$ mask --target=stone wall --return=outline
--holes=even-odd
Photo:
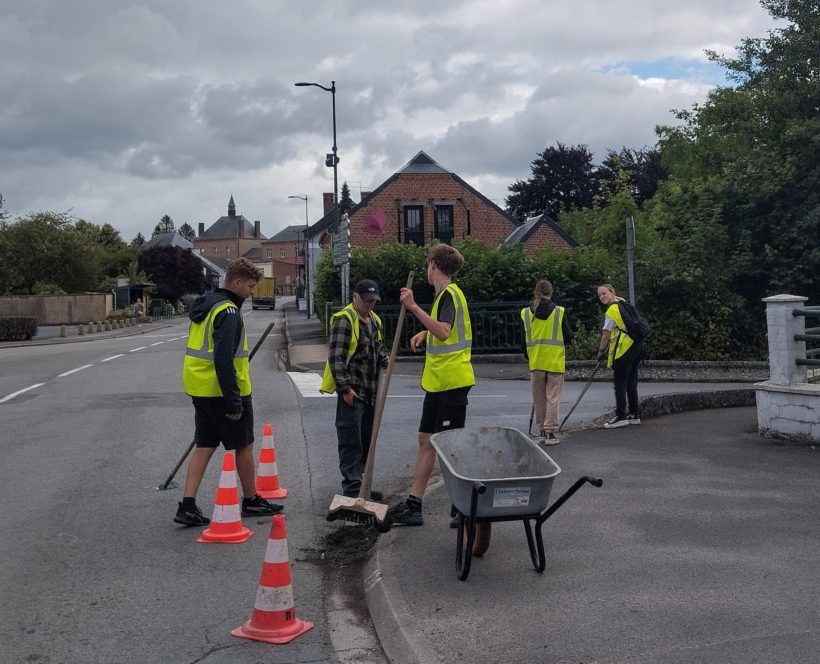
[[[0,297],[0,316],[32,316],[36,318],[39,325],[62,325],[86,323],[90,321],[104,321],[113,308],[113,293],[85,293],[72,295],[55,295],[4,297]]]

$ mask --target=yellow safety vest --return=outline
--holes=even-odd
[[[616,329],[611,332],[609,344],[607,366],[611,368],[614,361],[624,355],[629,348],[634,344],[633,340],[626,332],[626,327],[622,318],[619,305],[615,302],[606,309],[606,315],[613,319],[616,325]]]
[[[345,364],[347,365],[357,349],[360,332],[360,318],[352,303],[333,315],[330,320],[331,327],[336,320],[342,316],[346,317],[350,322],[352,331],[351,338],[346,357]],[[335,392],[336,388],[335,381],[332,374],[329,361],[328,360],[325,367],[320,392],[329,394]],[[382,323],[381,318],[372,311],[370,315],[374,318],[376,326],[376,339],[382,341]]]
[[[191,396],[202,397],[216,397],[223,396],[217,377],[214,361],[213,321],[219,313],[231,307],[238,308],[231,300],[224,300],[214,304],[205,319],[199,323],[191,322],[183,365],[182,382],[186,393]],[[240,396],[249,396],[252,392],[249,368],[248,346],[247,337],[243,322],[243,346],[235,352],[233,362],[240,394]]]
[[[530,370],[539,370],[560,373],[565,373],[565,348],[562,325],[564,313],[564,307],[556,306],[546,320],[536,318],[529,306],[521,310],[521,316],[524,326],[526,344]]]
[[[475,385],[475,380],[471,361],[472,329],[466,299],[459,287],[451,283],[436,296],[430,316],[436,321],[440,299],[445,292],[450,292],[455,308],[455,317],[449,336],[445,341],[441,341],[431,333],[427,332],[425,362],[421,382],[422,388],[428,392],[438,392]]]

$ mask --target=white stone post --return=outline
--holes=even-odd
[[[808,298],[794,295],[782,294],[762,299],[766,304],[770,374],[769,383],[784,386],[807,383],[806,368],[795,364],[798,357],[805,357],[806,350],[805,341],[795,341],[794,336],[805,334],[805,320],[803,316],[794,316],[793,311],[802,307]]]

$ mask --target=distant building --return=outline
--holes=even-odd
[[[305,248],[305,225],[291,225],[278,232],[277,234],[261,243],[261,255],[258,261],[271,264],[272,274],[276,279],[277,295],[296,295],[299,284],[304,284]]]
[[[193,249],[193,243],[181,235],[176,231],[161,233],[144,242],[141,248],[142,251],[157,246],[172,246],[184,249]]]
[[[228,214],[219,218],[206,230],[204,223],[199,223],[197,236],[193,242],[194,252],[212,258],[221,258],[229,261],[239,257],[247,257],[258,262],[261,250],[261,244],[266,238],[261,234],[260,221],[250,222],[244,216],[236,214],[236,206],[231,195],[228,206]]]

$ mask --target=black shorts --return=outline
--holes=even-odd
[[[216,448],[221,442],[226,450],[235,450],[254,442],[254,425],[252,397],[242,397],[243,412],[239,420],[232,420],[227,417],[223,399],[219,397],[191,397],[195,410],[195,430],[194,441],[198,447]]]
[[[468,396],[471,386],[437,392],[427,392],[424,399],[422,416],[419,428],[419,433],[437,433],[445,430],[463,428],[466,420],[466,408],[468,404]]]

